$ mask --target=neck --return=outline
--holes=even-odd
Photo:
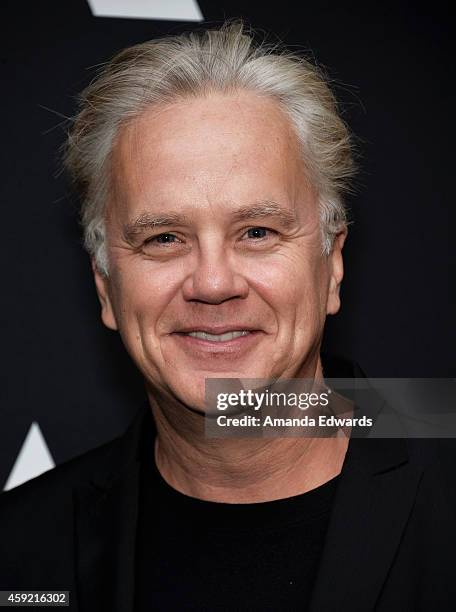
[[[285,498],[301,494],[320,486],[340,473],[348,446],[348,438],[344,436],[329,438],[265,438],[217,439],[207,438],[204,434],[204,416],[187,410],[184,418],[182,405],[173,405],[151,390],[148,395],[158,430],[155,445],[155,460],[162,477],[175,489],[187,495],[204,500],[228,503],[253,503]],[[315,378],[322,377],[321,363],[319,359],[314,371]],[[166,401],[166,409],[162,408]]]

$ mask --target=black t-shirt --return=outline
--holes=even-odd
[[[232,504],[204,501],[184,495],[167,484],[158,472],[153,457],[153,439],[143,445],[137,536],[136,562],[135,612],[158,610],[305,610],[309,602],[323,546],[333,500],[339,476],[319,487],[301,495],[275,501],[245,504]]]

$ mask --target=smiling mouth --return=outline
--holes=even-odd
[[[241,323],[238,328],[237,325],[201,328],[193,327],[182,328],[171,333],[177,341],[182,349],[186,352],[193,358],[197,358],[198,360],[207,358],[211,360],[216,356],[220,359],[224,357],[229,360],[238,359],[253,349],[258,343],[263,334],[263,330],[250,328],[243,328]]]
[[[225,342],[244,336],[248,335],[252,332],[248,330],[232,330],[234,331],[227,332],[220,334],[213,334],[203,331],[194,331],[185,333],[182,335],[190,336],[202,340],[213,342]]]

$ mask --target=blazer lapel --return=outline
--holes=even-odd
[[[337,494],[310,608],[312,612],[344,610],[366,612],[373,610],[398,546],[415,498],[422,471],[408,464],[405,442],[400,439],[359,439],[353,438],[350,443]]]
[[[146,411],[142,409],[125,435],[117,440],[104,464],[90,482],[76,488],[73,493],[75,524],[75,560],[78,608],[82,612],[99,612],[105,610],[112,612],[132,612],[134,603],[135,542],[138,507],[138,500],[140,465],[138,452],[141,432]]]

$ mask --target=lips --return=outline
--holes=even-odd
[[[204,326],[200,324],[191,327],[181,328],[169,334],[177,343],[178,348],[184,351],[192,359],[196,359],[199,365],[203,359],[207,367],[213,367],[217,366],[215,372],[220,366],[221,360],[235,361],[249,354],[257,345],[264,332],[258,328],[248,327],[241,324],[232,324],[228,326]]]
[[[184,339],[210,344],[215,344],[220,343],[220,346],[225,343],[236,343],[242,341],[247,340],[247,337],[253,337],[263,330],[246,325],[240,324],[234,324],[222,326],[209,326],[199,325],[184,327],[177,330],[171,334]]]
[[[229,331],[224,333],[218,334],[209,333],[205,331],[198,330],[186,333],[186,335],[202,340],[214,342],[226,342],[240,337],[245,336],[251,333],[249,330],[237,330]]]

